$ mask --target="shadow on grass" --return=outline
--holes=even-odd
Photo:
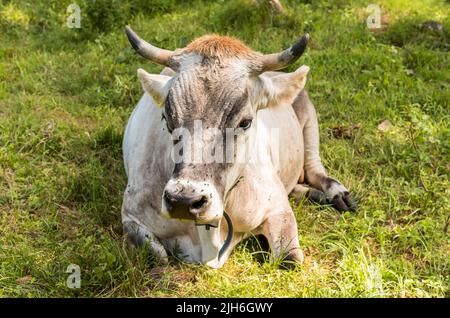
[[[123,166],[121,146],[122,142],[122,134],[110,126],[96,133],[88,148],[84,154],[74,154],[75,157],[80,157],[83,159],[77,162],[78,165],[77,172],[69,182],[64,204],[75,207],[92,220],[99,226],[106,228],[111,227],[115,233],[121,235],[122,231],[122,226],[120,220],[120,214],[123,190],[125,187],[126,179]]]
[[[403,47],[409,45],[414,45],[423,46],[431,50],[446,51],[450,51],[450,27],[449,23],[443,23],[426,19],[425,17],[414,16],[399,19],[390,25],[379,37],[383,43],[393,45],[399,47]]]
[[[252,259],[260,264],[266,263],[270,261],[270,247],[268,242],[266,238],[262,235],[258,235],[256,236],[252,236],[242,241],[236,248],[245,250],[252,255]]]

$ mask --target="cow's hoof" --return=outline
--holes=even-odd
[[[306,195],[309,200],[315,203],[322,205],[330,204],[337,210],[341,212],[346,211],[354,211],[358,208],[356,202],[350,193],[346,188],[339,184],[339,185],[343,189],[339,189],[335,192],[334,192],[330,198],[327,198],[327,195],[323,192],[319,190],[312,188],[308,191]]]
[[[357,207],[357,203],[356,202],[348,190],[343,192],[335,195],[329,200],[328,200],[331,205],[337,210],[340,212],[349,211],[356,211]]]
[[[293,269],[303,264],[304,260],[303,252],[302,252],[300,248],[296,248],[291,251],[286,253],[285,254],[281,259],[281,261],[279,265],[280,268],[285,269]]]
[[[357,209],[357,205],[355,201],[350,193],[346,187],[345,187],[339,182],[331,178],[327,178],[325,182],[325,192],[327,203],[332,205],[335,209],[341,212],[346,211],[354,211]]]
[[[312,188],[310,189],[309,189],[306,195],[307,198],[311,201],[318,204],[322,205],[327,204],[326,196],[325,193],[319,190]]]

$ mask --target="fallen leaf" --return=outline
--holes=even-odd
[[[385,14],[381,16],[381,23],[384,27],[390,24],[391,19],[390,18],[389,14]]]
[[[26,276],[19,278],[16,279],[16,283],[22,285],[27,284],[32,280],[32,276],[30,275],[26,275]]]
[[[383,132],[385,132],[391,129],[392,128],[392,124],[389,120],[385,120],[383,121],[377,126],[378,130],[378,131]]]
[[[361,129],[361,124],[352,124],[354,125],[346,126],[339,126],[333,127],[331,131],[334,138],[341,139],[349,139],[353,138],[357,130]]]
[[[284,12],[284,8],[283,7],[279,1],[280,0],[271,0],[269,1],[272,6],[273,7],[279,12],[283,13]]]

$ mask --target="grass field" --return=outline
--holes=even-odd
[[[209,1],[141,0],[128,5],[120,1],[78,1],[82,16],[80,30],[66,27],[66,8],[72,1],[0,1],[0,296],[40,297],[117,296],[133,297],[176,296],[195,297],[450,297],[450,239],[449,235],[450,197],[450,3],[446,1],[419,0],[319,1],[282,0],[286,14],[274,13],[269,6],[257,6],[250,0]],[[162,68],[136,56],[122,31],[128,22],[141,36],[159,46],[170,49],[184,46],[197,36],[212,32],[239,37],[254,49],[266,53],[278,51],[291,45],[305,31],[313,37],[308,51],[289,71],[303,64],[311,67],[307,88],[319,114],[322,158],[330,174],[349,187],[359,201],[358,212],[340,214],[329,207],[320,207],[304,201],[295,207],[300,240],[306,256],[305,266],[290,270],[279,269],[267,262],[267,255],[260,252],[256,239],[252,238],[240,244],[222,270],[213,270],[202,266],[182,264],[172,259],[167,267],[156,263],[143,250],[134,252],[127,248],[122,234],[120,212],[122,195],[126,182],[121,154],[121,140],[127,119],[142,93],[135,73],[138,66],[155,73]],[[381,7],[383,29],[371,33],[366,26],[366,7],[373,2]],[[68,264],[78,264],[81,269],[81,289],[71,289],[66,286]],[[429,25],[429,19],[441,23],[443,31]],[[392,124],[379,126],[386,119]]]

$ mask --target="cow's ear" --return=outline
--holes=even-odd
[[[154,100],[158,106],[162,107],[167,96],[170,84],[169,82],[171,78],[170,76],[155,74],[150,74],[141,68],[137,70],[137,74],[143,88]]]
[[[254,95],[254,103],[259,108],[263,108],[273,106],[282,103],[287,103],[291,104],[299,93],[302,91],[306,83],[307,75],[309,71],[309,66],[303,65],[294,72],[290,73],[273,73],[263,74],[259,76],[257,85],[254,87],[256,95]]]

